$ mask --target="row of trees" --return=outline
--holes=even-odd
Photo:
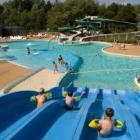
[[[104,18],[108,18],[116,20],[131,22],[140,22],[140,5],[121,5],[113,3],[110,6],[100,5],[93,0],[66,0],[62,3],[58,3],[58,2],[51,4],[48,0],[47,4],[44,0],[11,0],[1,5],[0,6],[0,24],[11,25],[21,26],[28,30],[43,30],[56,31],[59,27],[73,25],[75,20],[76,19],[81,18],[87,15],[103,17]]]
[[[6,2],[2,5],[0,5],[0,24],[9,25],[20,26],[24,27],[24,28],[29,30],[30,29],[37,30],[46,29],[47,21],[47,13],[51,8],[52,6],[50,2],[45,3],[44,0],[14,0]]]

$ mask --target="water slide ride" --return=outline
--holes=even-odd
[[[138,107],[140,103],[140,96],[136,93],[131,93],[126,90],[122,91],[112,90],[94,89],[86,88],[86,93],[79,101],[74,104],[81,109],[68,111],[64,107],[64,102],[63,91],[60,87],[56,87],[48,91],[52,93],[53,98],[45,103],[42,107],[36,109],[34,104],[29,100],[31,96],[36,95],[38,92],[30,91],[23,91],[15,93],[10,94],[0,97],[0,140],[14,140],[31,139],[38,140],[36,139],[51,140],[49,139],[56,140],[60,139],[67,140],[101,140],[106,139],[98,135],[97,129],[93,129],[88,126],[90,121],[97,118],[101,120],[104,116],[104,110],[109,107],[111,107],[115,110],[115,114],[114,119],[121,119],[125,123],[125,127],[121,130],[114,127],[111,135],[107,139],[110,140],[139,140],[140,136],[139,132],[140,128],[140,115]],[[85,88],[80,88],[72,87],[71,90],[73,90],[75,97],[80,96],[82,92]]]

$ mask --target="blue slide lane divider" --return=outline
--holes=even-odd
[[[44,136],[42,139],[47,140],[47,139],[50,140],[48,139],[56,140],[60,139],[67,140],[71,140],[73,136],[77,125],[81,116],[81,109],[82,111],[84,107],[84,103],[87,103],[88,99],[89,91],[86,96],[86,97],[83,98],[79,101],[80,102],[75,104],[80,107],[80,110],[75,110],[67,111],[59,117],[49,130]],[[84,88],[79,88],[75,91],[77,92],[74,92],[74,96],[79,96]],[[94,97],[94,94],[93,95]]]
[[[93,104],[97,101],[95,100],[99,98],[98,97],[97,94],[98,90],[94,91],[95,92],[91,91],[95,94],[94,95],[91,99],[87,104],[85,104],[84,108],[81,113],[81,119],[79,119],[79,124],[78,124],[74,135],[73,136],[72,140],[79,140],[80,138],[80,136],[82,133],[83,128],[85,124],[88,113],[92,103]]]
[[[21,126],[19,129],[17,129],[10,135],[9,136],[6,140],[17,140],[21,139],[19,140],[32,139],[38,139],[38,136],[39,138],[42,132],[43,134],[45,130],[46,132],[48,128],[49,130],[50,125],[52,125],[52,124],[55,120],[54,121],[54,117],[56,117],[61,114],[59,112],[59,115],[57,109],[60,107],[58,103],[58,101],[52,100],[53,101],[46,102],[45,105],[44,105],[40,108],[35,110],[34,114],[30,119],[26,120],[26,122],[22,125]],[[57,111],[54,111],[55,110]]]
[[[90,121],[95,118],[100,118],[100,116],[102,113],[101,114],[102,108],[101,106],[103,97],[102,92],[100,92],[100,89],[97,89],[96,94],[96,100],[93,101],[88,104],[83,116],[82,117],[76,132],[74,136],[73,140],[86,140],[84,139],[90,140],[94,140],[92,139],[96,140],[97,138],[97,134],[94,130],[89,128],[88,126],[89,122]],[[96,110],[100,110],[99,112]]]
[[[126,130],[129,131],[130,135],[130,139],[128,136],[127,140],[131,139],[132,140],[138,140],[140,137],[140,132],[139,134],[140,127],[139,127],[136,119],[135,118],[127,108],[120,102],[119,98],[116,93],[116,90],[112,90],[112,98],[116,107],[116,112],[119,112],[120,113],[120,117],[123,118],[126,124]]]
[[[132,93],[126,90],[127,91],[117,91],[116,94],[119,98],[120,102],[125,106],[126,106],[127,109],[133,114],[137,121],[139,126],[140,126],[140,108],[137,106],[140,106],[140,99],[138,95],[138,93]]]
[[[22,123],[22,120],[24,120],[28,117],[31,117],[27,115],[30,115],[35,108],[35,106],[29,101],[30,97],[37,94],[37,92],[31,91],[20,91],[22,92],[17,92],[0,97],[0,129],[0,139],[4,139],[4,137],[5,137],[12,132],[12,131]],[[16,124],[16,126],[13,126],[13,124]],[[19,120],[21,120],[21,123],[20,122]]]

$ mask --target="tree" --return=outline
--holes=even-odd
[[[65,6],[61,3],[56,4],[58,5],[54,5],[54,7],[48,12],[47,21],[48,21],[47,28],[50,30],[54,30],[52,31],[59,29],[57,28],[65,25],[67,25],[68,21],[67,23],[68,16],[68,12],[65,11],[63,7]]]
[[[63,3],[61,3],[55,4],[53,8],[49,11],[48,16],[48,28],[52,30],[56,30],[58,27],[65,26],[73,25],[75,21],[76,18],[82,18],[87,15],[97,15],[98,12],[97,5],[96,5],[94,0],[88,0],[88,3],[87,0],[67,0]]]
[[[41,6],[40,8],[40,5],[36,4],[34,4],[29,14],[30,21],[30,25],[31,27],[30,28],[37,30],[41,29],[45,29],[46,23],[46,15],[44,10]]]
[[[60,3],[51,3],[49,0],[46,4],[45,0],[9,0],[0,6],[0,24],[12,25],[21,26],[27,29],[37,30],[49,28],[50,30],[57,31],[58,27],[69,26],[73,26],[75,23],[75,19],[83,18],[87,15],[92,16],[97,16],[105,18],[113,19],[123,21],[131,22],[135,22],[139,21],[140,23],[140,5],[137,5],[133,6],[129,4],[125,6],[114,3],[108,6],[104,5],[100,5],[93,0],[65,0],[64,2]]]
[[[52,8],[52,4],[50,2],[49,0],[45,6],[45,12],[47,12]]]
[[[140,21],[140,5],[136,5],[135,8],[135,12],[137,15],[136,19],[139,23]]]
[[[129,22],[136,22],[137,21],[136,18],[136,14],[133,6],[129,4],[125,6],[124,6],[121,8],[120,9],[116,18],[117,20]]]

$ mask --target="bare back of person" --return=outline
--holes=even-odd
[[[74,100],[73,97],[67,96],[66,97],[66,103],[68,106],[72,106],[73,100]]]
[[[100,120],[99,122],[101,126],[101,128],[99,132],[99,134],[103,136],[107,136],[111,134],[113,125],[114,124],[112,120],[104,119],[105,120]]]
[[[46,99],[45,94],[41,94],[36,96],[37,102],[37,108],[43,105],[46,101]]]

